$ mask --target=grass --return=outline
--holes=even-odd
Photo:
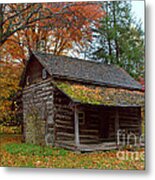
[[[21,143],[21,136],[17,135],[6,135],[2,134],[4,135],[0,135],[0,144],[1,142],[0,157],[1,161],[0,162],[0,166],[9,167],[25,167],[56,168],[70,168],[93,169],[127,169],[125,170],[132,169],[142,170],[145,168],[144,165],[144,160],[140,158],[136,159],[129,158],[124,160],[117,158],[117,151],[107,151],[87,153],[83,153],[77,154],[77,153],[60,148],[44,147],[39,146],[30,144]],[[144,151],[142,148],[141,150],[137,150],[136,153],[143,153]]]
[[[15,143],[11,144],[8,144],[4,146],[4,149],[11,154],[18,154],[27,156],[31,155],[38,156],[65,156],[67,153],[67,151],[63,149],[54,148],[38,146],[39,145],[28,144],[21,143],[23,144],[21,144]]]

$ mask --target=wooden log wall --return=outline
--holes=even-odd
[[[57,89],[55,89],[54,94],[54,98],[55,114],[54,118],[55,120],[55,140],[56,144],[62,145],[60,144],[66,144],[66,146],[70,144],[75,144],[74,126],[74,110],[71,108],[70,103],[71,103],[70,99],[65,96],[62,92]]]
[[[134,108],[120,108],[118,109],[119,117],[119,129],[124,130],[127,139],[127,135],[131,134],[129,133],[134,133],[136,135],[137,139],[140,137],[141,133],[141,108],[139,107],[140,108],[136,107],[132,107]]]
[[[53,88],[52,83],[50,77],[49,79],[43,80],[39,82],[36,84],[32,84],[28,86],[26,86],[23,90],[23,97],[22,95],[23,101],[23,110],[24,126],[24,130],[25,140],[27,143],[31,143],[44,145],[46,142],[45,140],[46,136],[49,132],[51,133],[51,137],[50,137],[46,140],[53,141],[54,139],[53,135],[54,129],[53,108]]]
[[[126,134],[128,133],[129,134],[130,132],[135,133],[136,136],[139,137],[141,133],[141,110],[142,109],[133,107],[134,108],[120,107],[121,108],[115,107],[94,107],[96,106],[89,108],[84,107],[79,109],[84,111],[85,113],[85,124],[79,124],[80,133],[80,143],[83,144],[95,144],[99,143],[116,142],[117,138],[117,129],[125,130]],[[116,118],[117,116],[117,120],[116,122]]]
[[[80,140],[80,144],[95,144],[99,142],[99,131],[100,121],[99,114],[99,110],[95,108],[87,108],[83,107],[82,109],[79,109],[85,113],[85,122],[81,124],[79,120],[79,132]]]
[[[108,108],[101,107],[103,108],[101,108],[95,107],[83,108],[83,110],[85,113],[85,124],[81,125],[80,126],[80,143],[83,144],[94,144],[108,142],[112,141],[113,143],[115,140],[115,134],[114,132],[115,122],[112,115],[113,115],[113,111],[112,111]]]

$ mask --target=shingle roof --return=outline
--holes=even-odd
[[[73,58],[65,56],[57,56],[50,54],[38,53],[34,53],[34,55],[45,68],[46,68],[50,75],[54,77],[60,77],[77,81],[87,82],[91,84],[106,85],[104,86],[115,87],[120,87],[130,89],[141,90],[142,88],[143,87],[128,74],[123,69],[118,67],[114,65],[108,65],[101,62],[95,62]]]

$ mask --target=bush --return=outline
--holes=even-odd
[[[8,126],[0,125],[0,134],[21,134],[21,126]]]

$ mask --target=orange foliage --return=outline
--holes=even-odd
[[[44,5],[50,8],[56,12],[59,12],[62,8],[68,5],[68,8],[65,9],[65,12],[63,12],[56,17],[53,18],[49,20],[45,21],[41,23],[41,27],[45,25],[43,24],[48,22],[51,26],[51,35],[54,37],[52,41],[53,43],[54,48],[53,53],[56,54],[60,54],[65,50],[72,48],[73,44],[73,42],[78,44],[82,46],[85,42],[86,40],[90,40],[92,34],[91,29],[91,25],[95,25],[95,26],[99,25],[99,23],[98,19],[104,16],[104,13],[101,8],[99,4],[92,3],[88,2],[84,2],[68,3],[64,2],[66,3],[55,3],[58,5],[55,7],[53,7],[53,4],[50,4]]]
[[[90,40],[92,34],[90,26],[97,26],[99,21],[97,20],[105,15],[99,4],[95,3],[87,2],[71,2],[73,3],[65,2],[59,2],[57,3],[45,3],[41,4],[42,8],[35,13],[35,9],[38,9],[38,4],[34,5],[24,12],[18,17],[18,15],[14,20],[14,24],[21,21],[21,24],[25,24],[23,20],[27,19],[28,14],[33,11],[32,17],[29,20],[30,25],[28,28],[22,29],[11,35],[8,39],[4,44],[6,51],[10,53],[12,58],[15,59],[21,60],[26,58],[28,54],[28,49],[36,51],[40,51],[51,52],[58,55],[66,53],[76,44],[83,46],[86,40]],[[30,4],[17,4],[9,5],[10,10],[7,14],[8,18],[11,16],[15,15],[15,8],[20,9],[24,8],[29,7]],[[6,20],[3,28],[7,30],[10,24],[10,20]],[[36,22],[35,19],[40,19]],[[43,17],[47,17],[46,19]]]
[[[7,62],[0,61],[0,96],[0,120],[6,119],[9,120],[14,113],[14,112],[11,111],[12,98],[19,89],[19,87],[18,87],[21,71],[22,70],[21,65],[17,64],[14,64],[10,62],[5,63]]]

